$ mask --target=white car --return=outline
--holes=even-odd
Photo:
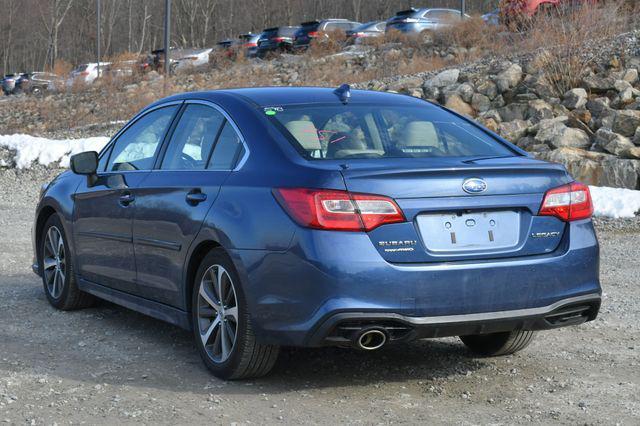
[[[67,81],[67,86],[71,86],[77,82],[80,82],[86,84],[90,84],[94,82],[99,76],[98,71],[98,63],[88,63],[80,65],[75,69],[71,73],[69,78]],[[110,64],[109,62],[100,62],[100,77],[103,73]]]
[[[180,52],[182,55],[174,59],[174,52],[171,52],[170,59],[172,62],[172,68],[177,71],[180,71],[209,64],[209,56],[213,49],[211,48],[207,48],[205,49],[186,49]]]

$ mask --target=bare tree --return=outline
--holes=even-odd
[[[48,16],[42,13],[42,23],[49,36],[49,44],[46,57],[50,67],[53,68],[58,56],[58,40],[60,27],[72,6],[74,0],[50,0],[50,8],[41,8],[42,12],[48,12]]]

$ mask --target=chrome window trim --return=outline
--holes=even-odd
[[[241,131],[236,123],[226,111],[216,103],[210,101],[198,99],[186,99],[184,104],[198,104],[211,107],[220,112],[231,125],[238,136],[244,148],[244,153],[243,157],[239,159],[236,165],[233,169],[211,170],[206,169],[198,171],[208,172],[217,171],[237,171],[241,169],[247,161],[250,151],[245,139]],[[215,145],[214,147],[211,149],[215,149]]]
[[[210,107],[222,114],[231,125],[238,136],[244,148],[244,154],[233,169],[228,169],[210,170],[206,169],[198,170],[186,170],[192,172],[234,172],[240,170],[246,162],[250,154],[250,150],[243,135],[238,126],[228,113],[216,103],[210,101],[198,99],[184,99],[182,100],[172,101],[160,104],[148,109],[144,109],[135,116],[122,128],[116,133],[100,152],[99,157],[105,152],[107,152],[120,136],[124,132],[131,126],[144,116],[158,109],[169,106],[187,104],[198,104]],[[153,168],[148,170],[112,171],[106,171],[98,172],[101,174],[143,173],[156,172],[184,172],[185,170],[165,170],[158,168]]]

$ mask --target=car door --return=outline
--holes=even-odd
[[[215,105],[199,101],[187,101],[182,114],[156,168],[144,180],[138,189],[133,227],[133,236],[139,291],[143,297],[177,307],[182,309],[182,274],[190,244],[195,238],[222,185],[246,151],[240,135],[235,125],[222,110]]]
[[[101,157],[98,176],[95,181],[85,180],[80,184],[74,196],[74,217],[75,261],[80,278],[119,290],[129,292],[135,292],[135,264],[132,237],[132,225],[135,206],[136,188],[152,168],[164,137],[180,105],[171,105],[155,109],[138,118],[122,131]]]

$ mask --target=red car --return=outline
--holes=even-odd
[[[532,17],[539,13],[561,5],[566,5],[575,6],[587,3],[594,3],[598,0],[502,0],[500,4],[500,15],[504,22],[508,23],[516,19],[524,17]]]

